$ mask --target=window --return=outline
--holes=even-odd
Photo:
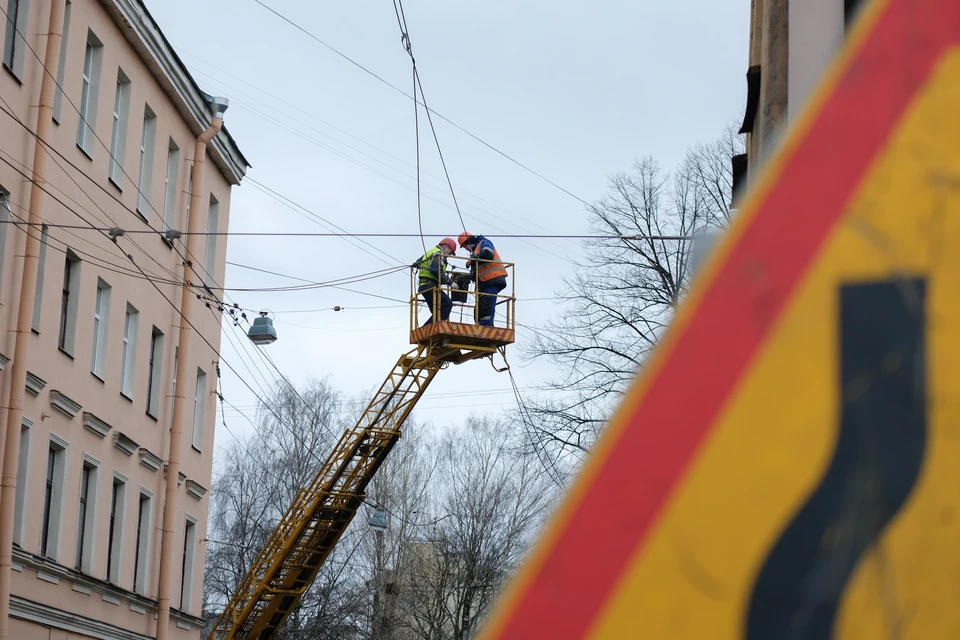
[[[78,289],[80,277],[80,260],[73,252],[68,249],[65,256],[63,282],[61,300],[60,327],[58,337],[58,348],[71,355],[74,349],[74,344],[78,302],[78,296],[74,294]]]
[[[118,72],[112,122],[111,144],[108,177],[117,187],[122,189],[123,165],[126,136],[130,90],[130,81],[120,68]]]
[[[44,224],[41,229],[39,256],[39,261],[35,291],[35,296],[32,323],[32,331],[39,333],[43,282],[44,276],[46,257],[46,250],[48,238],[48,227]],[[28,231],[29,234],[36,231]]]
[[[95,519],[95,505],[98,483],[98,465],[89,457],[85,456],[81,472],[79,492],[78,527],[75,569],[85,573],[91,573],[91,558],[93,550]]]
[[[27,30],[27,23],[29,11],[29,0],[8,0],[6,10],[6,31],[4,43],[3,64],[18,80],[22,80],[24,58],[27,52],[25,37]]]
[[[151,499],[152,494],[141,487],[139,498],[134,562],[133,589],[137,593],[145,596],[146,588],[148,553],[150,541]]]
[[[18,545],[22,545],[23,533],[23,516],[26,496],[27,480],[29,476],[29,457],[31,431],[30,427],[32,423],[26,418],[22,419],[19,449],[14,518],[13,542]]]
[[[170,417],[170,423],[167,427],[172,427],[173,410],[175,402],[177,385],[179,357],[179,347],[175,346],[174,360],[173,365],[172,388],[172,392],[170,400],[170,406],[168,414]]]
[[[156,117],[148,105],[145,108],[140,149],[140,169],[138,181],[138,187],[137,211],[145,218],[149,218],[149,204],[152,182],[154,142],[156,127]]]
[[[214,274],[216,263],[216,253],[218,236],[215,235],[218,229],[218,201],[211,194],[208,212],[204,273],[204,282],[207,287],[211,287],[215,285]]]
[[[49,446],[48,453],[43,509],[40,551],[41,555],[47,555],[50,529],[53,489],[54,491],[54,479],[57,460],[57,451],[53,446]]]
[[[164,335],[154,326],[152,332],[149,359],[148,380],[147,403],[146,412],[155,419],[158,418],[160,399],[159,389],[161,376]]]
[[[189,234],[189,226],[193,181],[193,177],[192,166],[191,166],[188,173],[188,181],[186,198],[185,219],[183,231]]]
[[[7,227],[9,226],[11,218],[11,212],[9,202],[9,194],[0,187],[0,276],[2,276],[5,258],[5,249],[7,234]],[[2,277],[0,277],[0,282],[2,282]]]
[[[64,84],[64,76],[67,58],[68,38],[72,3],[67,0],[65,6],[63,30],[56,81],[55,93],[53,109],[53,120],[59,125],[63,98],[63,93],[62,88]]]
[[[128,398],[132,399],[134,382],[137,329],[139,313],[135,308],[128,304],[126,309],[122,348],[121,375],[121,393]]]
[[[126,479],[115,472],[112,486],[110,514],[108,534],[106,580],[115,585],[119,585],[120,563],[122,546],[123,524],[123,519],[126,485]]]
[[[163,211],[163,231],[174,228],[175,220],[177,188],[177,174],[179,163],[179,149],[171,138],[168,144],[168,155],[165,173]]]
[[[95,125],[97,112],[100,70],[102,55],[102,44],[92,31],[88,31],[83,64],[78,126],[77,143],[87,156],[92,158],[95,139]]]
[[[46,475],[41,527],[40,555],[56,559],[59,542],[61,512],[64,484],[64,479],[66,455],[66,443],[51,434],[51,438],[48,449]]]
[[[203,423],[206,383],[206,375],[202,370],[198,369],[197,374],[196,390],[195,394],[194,419],[192,446],[199,451],[201,449],[203,430]]]
[[[92,348],[91,371],[103,380],[105,374],[104,367],[107,341],[106,337],[109,329],[109,315],[111,287],[102,280],[98,278],[95,303],[94,326]]]
[[[182,612],[189,613],[190,602],[192,598],[192,589],[195,549],[196,547],[196,520],[188,515],[185,524],[182,564],[181,571],[181,588],[179,608]]]

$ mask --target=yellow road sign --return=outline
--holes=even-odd
[[[669,332],[609,425],[557,515],[498,605],[481,636],[484,640],[534,638],[960,638],[960,308],[960,3],[955,0],[877,0],[869,6],[810,110],[794,129],[715,252]]]

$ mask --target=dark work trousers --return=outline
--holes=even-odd
[[[427,304],[431,314],[427,321],[421,326],[427,326],[433,322],[433,313],[435,309],[435,297],[439,294],[439,301],[440,321],[448,321],[453,305],[451,298],[435,283],[428,282],[420,284],[418,291]]]
[[[480,295],[477,308],[477,324],[484,326],[494,326],[497,299],[495,295]],[[506,287],[506,282],[501,279],[497,279],[487,282],[478,282],[478,292],[481,294],[497,294]]]

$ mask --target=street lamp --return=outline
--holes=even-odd
[[[260,311],[260,317],[256,318],[248,331],[248,337],[255,345],[267,345],[276,341],[277,337],[277,333],[271,318],[267,317],[268,311]]]

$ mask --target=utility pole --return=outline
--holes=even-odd
[[[190,196],[190,210],[192,214],[188,223],[183,281],[181,288],[181,319],[178,340],[178,353],[177,380],[181,381],[176,388],[167,462],[165,497],[162,525],[157,625],[156,630],[156,640],[167,640],[174,579],[174,539],[176,524],[178,481],[184,426],[191,416],[185,390],[189,388],[190,371],[195,365],[192,355],[192,345],[195,341],[191,325],[196,295],[189,286],[191,278],[196,277],[203,282],[192,262],[200,252],[201,233],[207,217],[201,215],[205,190],[204,170],[207,144],[220,131],[228,101],[224,98],[214,98],[211,104],[213,115],[211,124],[196,140],[193,163],[193,184]]]
[[[25,250],[11,378],[5,436],[0,441],[3,463],[0,496],[0,640],[9,638],[9,608],[11,589],[12,552],[17,470],[27,368],[31,338],[31,329],[39,262],[40,234],[46,200],[48,153],[44,147],[51,136],[52,129],[54,96],[63,31],[65,0],[51,0],[49,22],[40,92],[30,199]]]

